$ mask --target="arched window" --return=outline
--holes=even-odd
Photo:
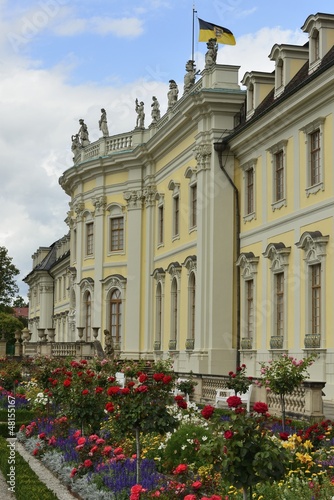
[[[121,293],[119,289],[114,289],[111,294],[110,303],[110,330],[114,344],[120,344],[121,340],[121,333],[122,311],[122,306]]]
[[[188,302],[189,306],[189,320],[188,339],[194,340],[195,338],[195,308],[196,288],[195,273],[192,272],[189,277],[188,298],[189,298]]]
[[[85,296],[85,300],[84,304],[85,308],[85,324],[86,340],[87,342],[91,341],[91,296],[90,292],[87,292]]]
[[[157,285],[156,292],[156,328],[155,339],[157,343],[158,345],[158,342],[161,349],[162,329],[162,287],[160,281]]]
[[[172,281],[171,288],[171,333],[170,338],[171,340],[176,342],[177,338],[178,330],[178,291],[177,280],[175,277]]]

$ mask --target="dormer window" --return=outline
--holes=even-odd
[[[309,15],[301,29],[308,34],[309,40],[309,74],[315,71],[320,65],[324,57],[329,51],[333,44],[334,14],[318,13],[313,15]]]

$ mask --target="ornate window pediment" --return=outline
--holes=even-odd
[[[263,254],[263,256],[271,260],[271,267],[272,271],[283,271],[284,267],[288,264],[288,259],[291,251],[291,247],[287,247],[281,242],[279,243],[270,243]]]
[[[320,231],[316,231],[312,232],[304,232],[299,240],[296,244],[297,248],[303,249],[305,253],[305,259],[308,264],[311,265],[315,263],[319,263],[326,255],[326,246],[329,240],[329,236],[323,236]]]
[[[258,263],[259,261],[259,257],[257,257],[252,253],[254,252],[249,252],[245,253],[241,253],[236,263],[236,265],[240,267],[242,276],[245,280],[250,279],[252,279],[257,272]]]

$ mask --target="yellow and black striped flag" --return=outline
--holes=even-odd
[[[222,44],[235,45],[236,41],[233,34],[229,29],[210,23],[198,18],[199,24],[199,42],[206,42],[212,38],[216,38],[217,42]]]

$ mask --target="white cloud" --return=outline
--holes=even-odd
[[[111,34],[120,37],[124,37],[128,38],[140,36],[143,32],[143,24],[141,20],[134,17],[117,19],[109,17],[94,17],[89,19],[79,18],[66,20],[61,22],[54,27],[54,32],[60,36],[72,36],[84,33],[89,33],[103,35]]]

